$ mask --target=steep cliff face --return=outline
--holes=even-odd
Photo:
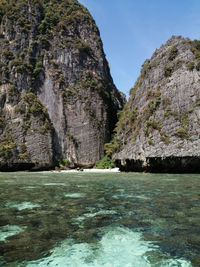
[[[15,1],[2,0],[0,4],[0,116],[0,165],[0,169],[33,168],[51,168],[57,160],[68,159],[72,165],[91,166],[102,157],[104,144],[108,141],[117,118],[116,114],[117,110],[122,108],[124,99],[114,86],[103,50],[98,28],[86,8],[81,5],[75,0],[60,1],[56,0],[37,0],[31,1],[19,0]]]
[[[146,60],[142,68],[140,76],[135,85],[131,90],[129,100],[121,114],[116,130],[116,134],[112,142],[107,145],[107,153],[113,153],[113,157],[122,170],[150,171],[169,172],[200,172],[200,61],[200,42],[182,38],[183,37],[172,37],[168,42],[155,52],[150,60]]]

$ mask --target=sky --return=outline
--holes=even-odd
[[[147,58],[151,58],[153,52],[168,40],[173,35],[180,35],[194,39],[200,39],[200,0],[79,0],[90,12],[99,28],[104,47],[104,51],[109,64],[114,82],[117,88],[128,96],[129,90],[133,87],[136,80],[140,73],[141,66]]]

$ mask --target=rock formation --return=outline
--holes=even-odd
[[[124,99],[114,86],[103,50],[98,28],[86,8],[74,0],[36,0],[32,1],[20,0],[2,0],[0,4],[0,170],[35,169],[51,168],[60,160],[64,159],[73,166],[91,166],[104,155],[104,143],[109,141],[112,130],[117,119],[117,110],[122,108]]]
[[[142,68],[141,73],[134,87],[130,92],[130,97],[121,114],[117,124],[115,136],[111,143],[106,145],[107,154],[113,154],[113,158],[121,170],[134,171],[173,172],[200,172],[200,42],[173,36],[165,45],[162,45],[160,49],[156,50],[150,60],[146,60]]]

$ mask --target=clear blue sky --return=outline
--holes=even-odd
[[[133,86],[140,72],[141,66],[146,59],[151,57],[152,53],[169,39],[173,35],[180,35],[194,39],[200,39],[200,0],[79,0],[83,5],[87,7],[95,20],[100,31],[105,53],[110,66],[112,76],[116,87],[128,96],[130,88]]]

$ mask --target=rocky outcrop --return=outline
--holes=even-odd
[[[112,154],[118,165],[123,170],[134,171],[183,172],[200,172],[200,69],[200,42],[173,36],[168,42],[155,52],[150,60],[146,60],[142,68],[140,76],[135,85],[131,90],[129,100],[121,114],[116,130],[116,134],[112,142],[106,145],[106,149],[108,153]]]
[[[69,162],[71,166],[91,166],[104,155],[104,143],[109,141],[112,131],[117,119],[117,110],[122,108],[125,98],[118,92],[113,83],[107,62],[105,58],[99,33],[94,21],[86,9],[75,0],[59,1],[55,0],[45,1],[41,0],[29,1],[21,0],[13,1],[2,0],[0,4],[0,129],[0,170],[33,169],[40,169],[51,168],[60,160],[64,159]]]

